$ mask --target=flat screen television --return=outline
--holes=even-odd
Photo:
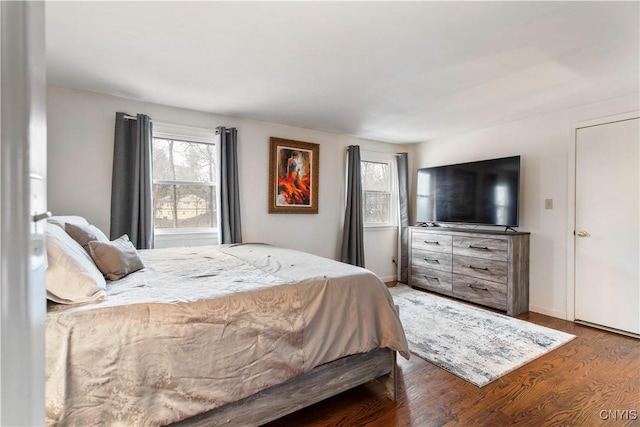
[[[502,158],[418,169],[417,174],[417,221],[423,223],[451,223],[517,227],[519,220],[518,210],[519,198],[520,156]]]

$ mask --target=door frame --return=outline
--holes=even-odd
[[[576,215],[576,162],[577,140],[577,132],[579,129],[640,118],[640,110],[584,121],[578,122],[571,124],[569,128],[568,145],[568,172],[567,229],[567,269],[566,320],[575,321],[575,272],[576,264],[575,243]]]
[[[31,262],[32,252],[32,220],[30,186],[31,168],[30,159],[31,141],[46,137],[46,93],[45,28],[45,6],[43,1],[27,2],[1,2],[0,7],[0,101],[1,105],[0,124],[0,235],[0,295],[1,299],[0,316],[0,424],[16,426],[45,425],[45,337],[46,297],[44,286],[44,275],[35,278]]]

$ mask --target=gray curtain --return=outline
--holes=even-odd
[[[400,263],[399,267],[400,271],[398,281],[408,285],[408,229],[410,222],[409,186],[408,169],[408,157],[407,153],[399,153],[396,159],[397,164],[399,191],[399,204],[400,234],[399,238],[400,242]]]
[[[215,132],[220,135],[219,141],[220,149],[220,169],[218,185],[219,199],[219,243],[223,244],[234,243],[242,243],[242,238],[238,173],[237,158],[237,128],[232,128],[218,127]]]
[[[360,149],[358,145],[354,145],[347,147],[347,192],[344,223],[341,256],[341,261],[347,263],[362,267],[365,265],[364,252],[363,202],[361,175],[361,164]]]
[[[151,119],[146,115],[138,114],[136,120],[124,113],[118,111],[116,115],[112,181],[110,238],[114,240],[126,233],[136,248],[141,249],[154,248],[153,202],[152,197],[152,126]]]

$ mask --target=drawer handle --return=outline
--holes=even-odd
[[[469,248],[475,249],[488,250],[489,250],[489,248],[485,246],[483,247],[479,246],[469,245]]]
[[[488,268],[486,267],[477,267],[472,265],[468,265],[467,267],[472,269],[479,270],[488,271]]]
[[[471,288],[472,289],[477,290],[488,291],[488,288],[484,287],[474,286],[476,285],[471,284],[467,286]]]
[[[440,244],[439,241],[430,241],[424,240],[423,242],[426,244],[433,244],[438,245]]]
[[[437,259],[431,259],[424,257],[426,258],[422,258],[427,262],[431,262],[438,263],[439,265],[439,260]]]
[[[439,281],[439,278],[437,277],[431,277],[424,275],[423,277],[427,280],[434,280]]]

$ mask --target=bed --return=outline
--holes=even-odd
[[[385,284],[367,270],[293,250],[261,244],[241,244],[199,247],[144,250],[136,251],[144,267],[106,285],[95,300],[77,304],[48,303],[46,326],[46,395],[47,425],[187,425],[259,425],[375,378],[383,380],[394,399],[396,351],[408,359],[409,351],[396,308]]]

